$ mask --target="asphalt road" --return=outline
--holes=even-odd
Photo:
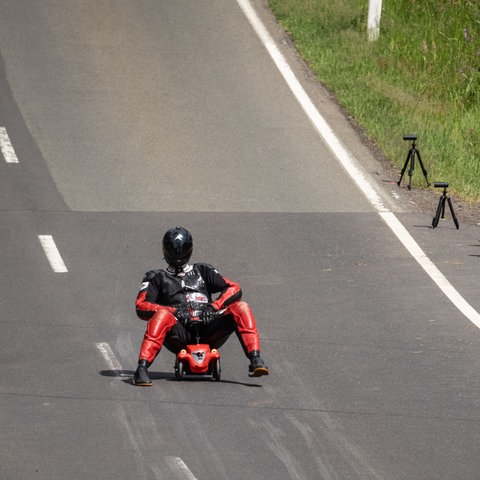
[[[5,127],[19,163],[0,161],[1,315],[0,355],[3,374],[0,383],[0,472],[3,480],[46,479],[326,479],[477,479],[480,466],[479,356],[480,332],[445,296],[414,260],[336,159],[303,112],[236,1],[2,0],[0,22],[0,127]],[[144,271],[162,265],[161,240],[164,230],[178,223],[190,229],[195,239],[194,261],[208,261],[240,283],[259,323],[263,356],[271,369],[271,376],[250,380],[247,362],[235,336],[222,348],[222,382],[174,381],[173,355],[163,350],[151,368],[153,388],[134,388],[131,380],[145,326],[134,314],[134,300]],[[478,227],[462,225],[458,232],[447,218],[433,231],[430,216],[418,212],[366,148],[324,90],[315,83],[260,0],[253,5],[318,108],[382,192],[382,199],[473,308],[480,309],[477,277],[480,239]],[[37,236],[51,234],[68,271],[54,272]]]

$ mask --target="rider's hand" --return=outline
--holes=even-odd
[[[181,306],[174,310],[174,315],[177,319],[178,321],[184,325],[187,325],[190,320],[190,314],[189,310],[187,306]]]
[[[216,316],[216,311],[211,304],[209,304],[205,306],[205,307],[202,311],[200,319],[204,327],[208,325],[213,321]]]

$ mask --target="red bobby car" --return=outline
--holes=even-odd
[[[178,381],[183,380],[184,376],[199,377],[203,377],[213,379],[219,382],[221,377],[220,356],[220,352],[216,349],[211,349],[209,344],[200,344],[200,339],[198,331],[198,327],[194,327],[196,332],[196,344],[189,344],[176,355],[175,368],[175,376]]]

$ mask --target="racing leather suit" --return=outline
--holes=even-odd
[[[136,300],[136,312],[139,318],[148,321],[140,351],[139,358],[145,359],[151,364],[163,346],[176,354],[189,343],[192,343],[191,335],[184,325],[178,321],[174,314],[177,308],[188,306],[195,302],[208,303],[217,311],[223,312],[200,331],[200,343],[209,343],[212,348],[218,348],[226,341],[233,331],[235,331],[246,355],[255,350],[260,351],[260,342],[255,320],[249,305],[241,300],[242,292],[240,286],[224,277],[211,265],[204,263],[199,263],[192,265],[186,265],[179,273],[171,268],[152,270],[146,273]]]

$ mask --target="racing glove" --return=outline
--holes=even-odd
[[[205,306],[205,307],[202,311],[200,319],[202,323],[203,326],[206,326],[210,324],[215,318],[217,313],[213,306],[209,304]]]
[[[181,323],[185,326],[189,323],[190,319],[190,314],[189,310],[187,306],[181,306],[174,310],[174,315],[180,323]]]

